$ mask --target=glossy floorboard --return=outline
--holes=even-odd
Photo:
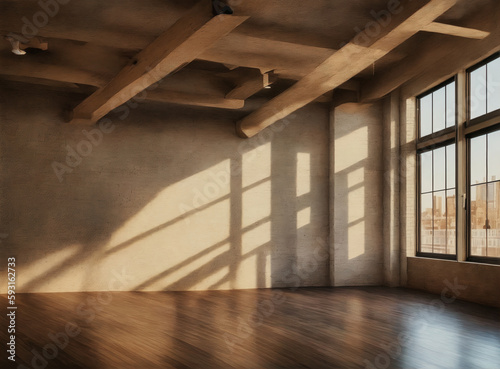
[[[18,295],[16,350],[16,364],[6,361],[7,354],[2,349],[2,368],[48,368],[118,368],[122,369],[191,368],[446,368],[460,369],[500,368],[500,310],[496,309],[419,292],[401,289],[377,288],[320,288],[295,290],[258,290],[202,292],[140,293],[123,292],[103,294],[91,293],[75,293]],[[1,343],[6,342],[6,315],[2,314]],[[8,300],[3,296],[0,302],[5,307]]]

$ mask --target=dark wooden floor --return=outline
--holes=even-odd
[[[17,361],[1,368],[18,368],[19,363],[28,368],[118,368],[122,369],[187,368],[446,368],[460,369],[500,368],[500,310],[460,301],[446,303],[438,296],[402,289],[376,288],[320,289],[223,291],[219,292],[123,293],[78,293],[18,295],[17,326]],[[2,314],[1,343],[7,342],[6,315]],[[6,351],[2,348],[2,363],[6,361]],[[0,303],[8,306],[4,295]]]

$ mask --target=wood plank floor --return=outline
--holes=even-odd
[[[75,293],[18,295],[16,351],[18,361],[9,364],[2,349],[2,368],[118,368],[122,369],[191,368],[446,368],[460,369],[500,368],[500,313],[498,309],[409,290],[375,287],[371,288],[322,288],[291,290],[265,290],[143,293],[124,292],[112,293]],[[7,342],[7,314],[2,314],[1,342]],[[0,303],[7,307],[6,296],[1,296]]]

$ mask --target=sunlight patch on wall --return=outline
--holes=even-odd
[[[349,226],[348,233],[348,259],[350,260],[355,258],[365,253],[365,221],[359,221],[361,222]]]
[[[271,239],[271,223],[268,221],[259,226],[244,233],[242,237],[242,256],[252,252],[256,251],[259,247],[268,243]]]
[[[245,188],[253,184],[271,177],[271,143],[269,142],[242,154],[242,186]]]
[[[297,214],[297,229],[299,229],[311,223],[311,207],[308,207],[299,211]]]
[[[269,243],[271,240],[271,223],[268,219],[266,222],[258,226],[243,233],[241,247],[241,256],[238,260],[237,276],[234,288],[249,288],[264,287],[261,283],[265,283],[265,287],[270,287],[271,283],[270,274],[271,276],[271,262],[269,250],[270,250]]]
[[[364,177],[365,169],[363,168],[359,168],[348,173],[347,176],[347,180],[348,188],[351,188],[355,186],[363,183],[365,178]]]
[[[66,290],[71,291],[81,287],[85,278],[86,269],[80,264],[71,265],[67,262],[81,251],[81,245],[70,245],[35,261],[27,266],[23,266],[22,262],[17,268],[18,274],[23,277],[17,278],[17,285],[19,289],[39,280],[43,281],[43,278],[55,270],[57,273],[54,278],[47,279],[46,283],[36,284],[29,292],[35,292],[42,290],[46,292],[58,291],[62,291]]]
[[[347,218],[349,223],[356,221],[365,217],[365,207],[367,204],[365,197],[365,188],[361,187],[351,191],[348,194],[348,211]]]
[[[175,283],[182,279],[184,279],[186,285],[191,289],[201,289],[209,286],[221,278],[217,277],[221,272],[218,267],[221,263],[216,263],[215,259],[230,251],[230,244],[226,243],[202,255],[191,255],[191,258],[187,258],[182,262],[176,264],[171,262],[167,257],[162,268],[166,270],[172,269],[170,273],[166,273],[159,279],[147,287],[148,290],[162,290],[170,285]],[[158,270],[156,273],[148,273],[142,281],[143,282],[152,277],[156,276],[163,271]],[[228,271],[227,265],[220,266],[221,270]]]
[[[357,164],[368,157],[368,127],[365,126],[336,139],[335,142],[335,171],[337,173]]]
[[[118,230],[112,236],[106,247],[107,251],[123,243],[159,228],[179,223],[189,224],[194,219],[200,219],[200,210],[229,196],[230,190],[230,160],[224,160],[218,164],[165,188],[152,200]],[[203,222],[198,222],[197,227]]]
[[[308,153],[297,153],[297,172],[296,187],[297,197],[310,193],[311,189],[311,155]]]
[[[162,227],[133,240],[130,244],[124,244],[104,255],[100,268],[105,270],[117,265],[124,265],[129,266],[131,275],[135,277],[134,286],[162,274],[170,268],[175,269],[175,273],[168,273],[166,279],[162,278],[162,285],[154,285],[162,290],[165,286],[165,282],[172,283],[181,278],[185,277],[193,271],[193,280],[200,277],[194,273],[195,269],[206,263],[210,262],[215,257],[230,249],[228,242],[230,231],[230,200],[226,199],[197,212],[190,217],[191,221],[187,223],[183,222],[175,222],[165,227]],[[133,259],[133,263],[128,262]]]
[[[269,250],[261,250],[257,253],[243,257],[239,265],[234,288],[254,288],[271,287],[271,262]]]
[[[365,221],[364,223],[366,201],[365,196],[365,188],[362,187],[348,192],[348,212],[347,216],[348,224],[348,258],[351,259],[364,254],[365,250]]]
[[[242,197],[242,226],[245,228],[271,215],[271,182],[267,181],[243,192]]]
[[[230,289],[230,281],[224,279],[229,275],[230,270],[229,266],[225,266],[207,276],[202,280],[195,285],[192,289],[195,290],[203,290],[212,289],[215,287],[218,289]]]

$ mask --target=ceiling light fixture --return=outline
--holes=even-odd
[[[10,42],[12,47],[12,53],[14,53],[16,55],[25,55],[26,53],[25,51],[20,49],[20,41],[9,36],[5,36],[6,40]]]
[[[23,36],[11,33],[4,38],[11,43],[12,51],[15,55],[27,55],[25,49],[31,48],[33,49],[48,50],[48,42],[46,39],[39,37],[34,37],[28,40],[23,41]]]
[[[271,89],[271,84],[275,81],[271,81],[270,74],[269,72],[263,74],[263,85],[265,89]]]

